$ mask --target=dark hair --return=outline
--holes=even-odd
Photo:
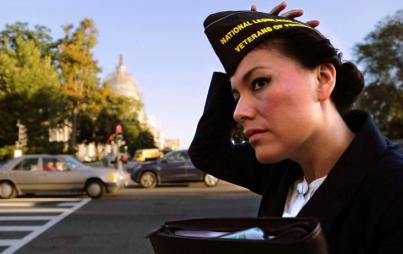
[[[342,63],[341,55],[326,38],[315,30],[311,29],[293,29],[282,32],[278,32],[258,46],[260,48],[274,47],[284,54],[296,60],[304,67],[311,70],[321,64],[328,63],[333,64],[336,70],[336,84],[331,97],[339,113],[342,114],[349,110],[360,94],[364,86],[364,82],[362,74],[353,63],[349,62]]]

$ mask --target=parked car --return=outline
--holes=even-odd
[[[399,145],[402,150],[403,150],[403,139],[398,139],[393,141],[395,142],[395,143]]]
[[[171,183],[196,182],[200,181],[204,182],[206,186],[213,187],[217,185],[219,181],[219,179],[211,175],[205,173],[197,169],[192,163],[186,150],[180,150],[174,151],[168,153],[163,157],[154,161],[146,162],[137,164],[134,168],[128,170],[133,181],[138,183],[145,188],[152,188],[163,183]]]
[[[161,157],[162,153],[158,148],[147,148],[145,149],[137,149],[134,156],[135,161],[141,162],[142,161],[148,161],[155,160]]]
[[[9,161],[0,168],[0,198],[11,198],[23,193],[50,192],[85,192],[90,198],[100,198],[105,192],[112,193],[123,187],[125,183],[124,171],[110,168],[94,168],[85,165],[73,157],[68,155],[52,155],[42,154],[40,155],[25,155]]]

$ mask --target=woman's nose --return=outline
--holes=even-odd
[[[238,101],[234,112],[233,117],[236,122],[241,123],[248,119],[252,119],[254,115],[254,112],[253,107],[251,103],[248,99],[240,97]]]

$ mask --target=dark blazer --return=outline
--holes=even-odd
[[[381,134],[367,113],[360,111],[350,111],[344,118],[348,126],[357,135],[333,168],[324,182],[300,212],[297,217],[313,217],[319,220],[326,236],[331,254],[354,253],[403,253],[403,154],[399,147],[393,144]],[[295,162],[287,160],[274,164],[260,164],[256,159],[253,149],[247,144],[233,145],[230,140],[235,123],[232,118],[235,103],[232,97],[228,78],[225,74],[214,73],[203,114],[199,122],[195,136],[189,150],[190,156],[196,167],[220,178],[245,187],[254,192],[262,195],[258,216],[282,216],[283,211],[289,189],[294,182],[303,175],[301,167]]]

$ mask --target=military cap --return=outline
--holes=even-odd
[[[225,70],[228,75],[232,76],[241,60],[250,50],[263,41],[278,32],[290,29],[314,29],[309,26],[298,21],[265,13],[253,11],[225,11],[212,14],[207,17],[204,22],[205,32],[215,52],[223,65]]]

